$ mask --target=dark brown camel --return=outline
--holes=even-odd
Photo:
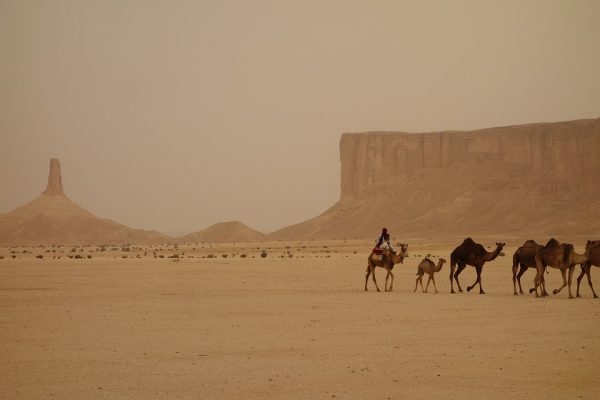
[[[537,271],[536,277],[534,281],[535,287],[536,297],[539,297],[537,289],[541,282],[541,278],[547,266],[560,269],[563,279],[563,285],[559,288],[553,290],[553,294],[557,294],[568,284],[569,298],[573,298],[571,290],[572,277],[574,270],[576,264],[582,264],[587,262],[587,256],[575,253],[574,245],[566,243],[560,243],[551,240],[543,249],[537,252],[535,256]],[[568,282],[566,275],[568,269]]]
[[[535,255],[537,252],[544,248],[544,246],[536,243],[534,240],[527,240],[524,244],[516,250],[513,256],[513,264],[512,268],[513,278],[514,295],[518,295],[516,287],[518,281],[519,291],[520,294],[524,294],[521,284],[521,276],[530,268],[536,268]],[[547,295],[545,288],[544,276],[542,275],[541,281],[542,291],[543,295]],[[530,289],[530,293],[532,293],[534,289]],[[518,271],[519,265],[520,269]]]
[[[380,267],[386,269],[387,272],[385,286],[385,291],[393,291],[393,285],[394,277],[392,270],[395,264],[402,263],[404,258],[408,255],[408,244],[400,244],[400,250],[397,254],[387,251],[383,254],[379,255],[373,253],[369,256],[365,279],[365,291],[368,291],[367,286],[369,276],[372,275],[373,281],[378,292],[381,292],[377,284],[375,276],[375,267]],[[388,278],[391,277],[391,282],[388,290]]]
[[[577,288],[576,297],[581,297],[579,293],[580,285],[583,275],[587,276],[588,283],[592,291],[594,298],[598,298],[594,290],[591,279],[591,275],[590,270],[592,265],[600,267],[600,240],[596,240],[594,241],[588,241],[586,245],[586,249],[585,254],[587,257],[587,262],[581,265],[582,269],[581,273],[577,279]]]
[[[484,294],[481,283],[481,274],[483,266],[487,261],[493,261],[501,251],[505,244],[500,242],[496,243],[496,249],[492,252],[487,252],[482,245],[474,242],[471,238],[468,238],[451,253],[450,277],[451,287],[451,293],[455,293],[453,286],[453,277],[456,281],[459,292],[462,292],[458,277],[463,270],[467,265],[474,266],[477,273],[477,278],[473,285],[467,287],[468,292],[479,282],[480,294]],[[458,267],[455,272],[456,265]]]

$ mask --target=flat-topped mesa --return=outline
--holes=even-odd
[[[60,165],[60,161],[53,157],[50,161],[50,170],[48,180],[48,184],[46,190],[41,194],[48,195],[64,195],[61,173]]]

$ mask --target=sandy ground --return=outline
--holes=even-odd
[[[586,282],[582,287],[583,298],[568,300],[566,290],[551,298],[537,299],[530,295],[513,296],[510,267],[513,248],[505,248],[506,255],[484,267],[483,284],[487,294],[469,293],[450,295],[447,264],[437,277],[438,294],[413,293],[417,263],[428,253],[449,259],[450,247],[437,249],[431,245],[414,246],[404,264],[396,267],[395,291],[389,293],[363,292],[368,243],[314,242],[227,246],[139,248],[100,251],[96,248],[58,249],[0,250],[0,342],[0,398],[5,399],[132,399],[262,399],[267,398],[288,399],[463,399],[467,398],[600,399],[598,368],[600,349],[600,301],[592,299]],[[560,275],[555,269],[546,277],[550,289],[560,284]],[[463,288],[476,278],[473,267],[462,273]],[[523,286],[530,287],[534,272],[526,272]],[[380,286],[384,286],[384,270],[376,270]],[[259,258],[260,250],[268,247],[269,257]],[[64,258],[79,252],[85,259]],[[179,254],[179,262],[167,256]],[[214,253],[218,258],[201,258]]]

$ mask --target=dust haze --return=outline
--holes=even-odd
[[[0,1],[0,132],[3,152],[0,162],[0,178],[5,188],[0,197],[0,213],[6,213],[38,196],[46,184],[48,158],[61,159],[66,193],[77,203],[96,214],[134,227],[174,234],[190,233],[220,221],[239,220],[264,233],[317,216],[340,197],[339,141],[341,133],[374,130],[430,131],[471,129],[534,122],[597,118],[600,113],[600,54],[598,48],[600,4],[594,1],[511,2],[359,2],[353,1],[299,2],[262,1],[250,2],[76,2]]]

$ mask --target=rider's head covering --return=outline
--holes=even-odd
[[[382,230],[382,234],[385,234],[383,235],[387,234],[387,228],[384,227]]]

